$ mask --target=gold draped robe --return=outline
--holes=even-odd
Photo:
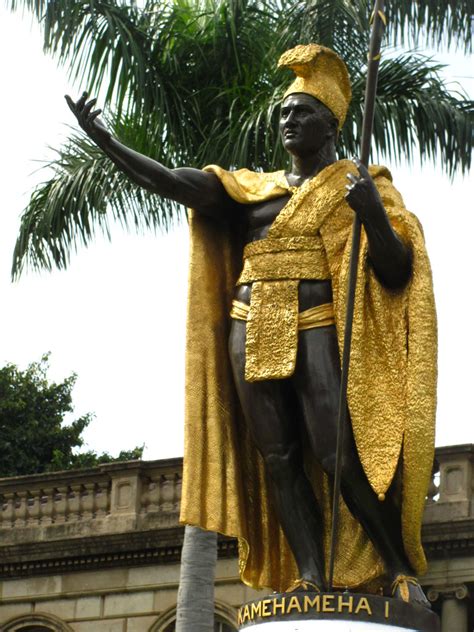
[[[220,222],[191,211],[191,244],[187,335],[185,447],[181,522],[239,538],[240,576],[247,585],[283,591],[298,577],[297,567],[270,501],[263,461],[252,442],[236,395],[227,350],[230,323],[229,314],[235,285],[242,268],[242,246],[237,225],[230,221]],[[402,530],[406,554],[417,575],[426,571],[426,561],[421,542],[422,514],[433,461],[436,390],[436,322],[430,267],[425,249],[422,230],[416,218],[405,209],[401,196],[393,186],[388,169],[371,166],[371,172],[393,227],[413,252],[413,277],[403,291],[390,291],[381,286],[368,261],[368,243],[363,229],[361,238],[348,391],[349,410],[359,457],[373,490],[384,495],[398,470],[401,486]],[[313,230],[321,237],[329,266],[338,339],[342,348],[353,213],[344,198],[347,172],[356,173],[353,163],[344,159],[329,166],[295,192],[269,229],[278,237],[302,236]],[[375,591],[383,581],[384,564],[366,535],[342,500],[334,585]],[[290,189],[282,172],[263,174],[243,170],[231,172],[212,166],[205,168],[219,177],[229,195],[240,204],[250,204],[285,195]],[[305,467],[324,513],[325,546],[328,551],[331,514],[329,482],[316,463],[306,458]]]

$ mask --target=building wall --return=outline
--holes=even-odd
[[[162,632],[174,618],[179,578],[179,563],[163,565],[154,565],[54,574],[46,576],[14,579],[2,582],[0,601],[0,624],[8,628],[7,623],[25,615],[51,615],[68,625],[65,629],[77,632]],[[254,597],[258,593],[240,584],[237,575],[237,563],[235,559],[218,560],[216,590],[217,614],[229,624],[235,624],[237,607],[243,602]]]

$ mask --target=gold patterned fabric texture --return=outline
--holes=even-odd
[[[298,313],[298,331],[307,330],[314,328],[335,325],[333,303],[326,303],[305,310]],[[239,320],[247,321],[250,310],[250,306],[237,300],[233,300],[230,314],[231,318]]]
[[[350,80],[346,65],[334,51],[326,47],[315,44],[297,46],[285,52],[280,58],[278,64],[278,68],[290,68],[295,72],[296,78],[284,94],[284,98],[295,93],[304,93],[312,95],[330,109],[338,120],[339,130],[343,126],[351,99],[352,93]]]
[[[232,221],[221,223],[191,211],[191,248],[187,343],[185,456],[181,521],[239,538],[241,580],[252,586],[284,590],[298,577],[296,565],[271,503],[262,460],[252,441],[236,395],[227,349],[233,293],[242,268],[243,246]],[[361,463],[375,493],[384,495],[394,478],[400,476],[403,538],[407,555],[417,575],[425,572],[426,562],[421,543],[421,520],[433,462],[436,373],[436,323],[430,268],[418,219],[405,209],[401,196],[392,185],[389,171],[381,166],[370,169],[394,229],[413,252],[413,276],[405,290],[392,293],[381,286],[369,264],[367,238],[362,229],[348,391],[348,402],[354,435]],[[297,190],[277,217],[268,234],[269,239],[317,238],[323,246],[333,290],[334,313],[340,348],[342,344],[353,213],[344,199],[347,172],[357,173],[352,162],[344,160],[332,164]],[[376,590],[383,580],[384,565],[363,531],[342,501],[334,585],[353,589]],[[259,174],[244,170],[229,172],[215,166],[206,168],[217,175],[232,198],[244,205],[286,195],[289,189],[283,173]],[[324,513],[324,538],[327,555],[331,520],[330,485],[318,466],[308,455],[304,464]],[[275,281],[287,286],[276,291],[278,298],[288,292],[291,305],[300,278]],[[284,316],[293,330],[299,314]],[[261,309],[268,312],[263,295]]]

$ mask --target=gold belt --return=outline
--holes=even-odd
[[[314,280],[326,280],[330,278],[330,273],[325,251],[320,236],[290,236],[292,237],[268,238],[251,242],[245,246],[243,255],[244,261],[243,269],[236,285],[258,281],[295,280],[299,279]]]
[[[252,291],[246,329],[246,348],[245,379],[250,382],[271,379],[282,379],[291,376],[295,370],[300,320],[298,301],[298,287],[300,280],[329,280],[331,276],[323,243],[320,234],[310,235],[293,235],[286,237],[269,237],[249,243],[245,246],[243,255],[244,261],[243,269],[236,285],[252,282]]]
[[[299,331],[326,326],[334,325],[335,323],[333,307],[333,303],[326,303],[304,310],[298,314],[298,329]],[[251,306],[237,300],[233,300],[230,315],[233,319],[247,321]]]

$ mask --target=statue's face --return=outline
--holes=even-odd
[[[304,157],[318,152],[327,142],[330,137],[335,138],[337,126],[336,120],[328,108],[309,94],[301,93],[296,93],[288,96],[284,101],[281,107],[279,128],[284,147],[290,153],[300,157]]]

